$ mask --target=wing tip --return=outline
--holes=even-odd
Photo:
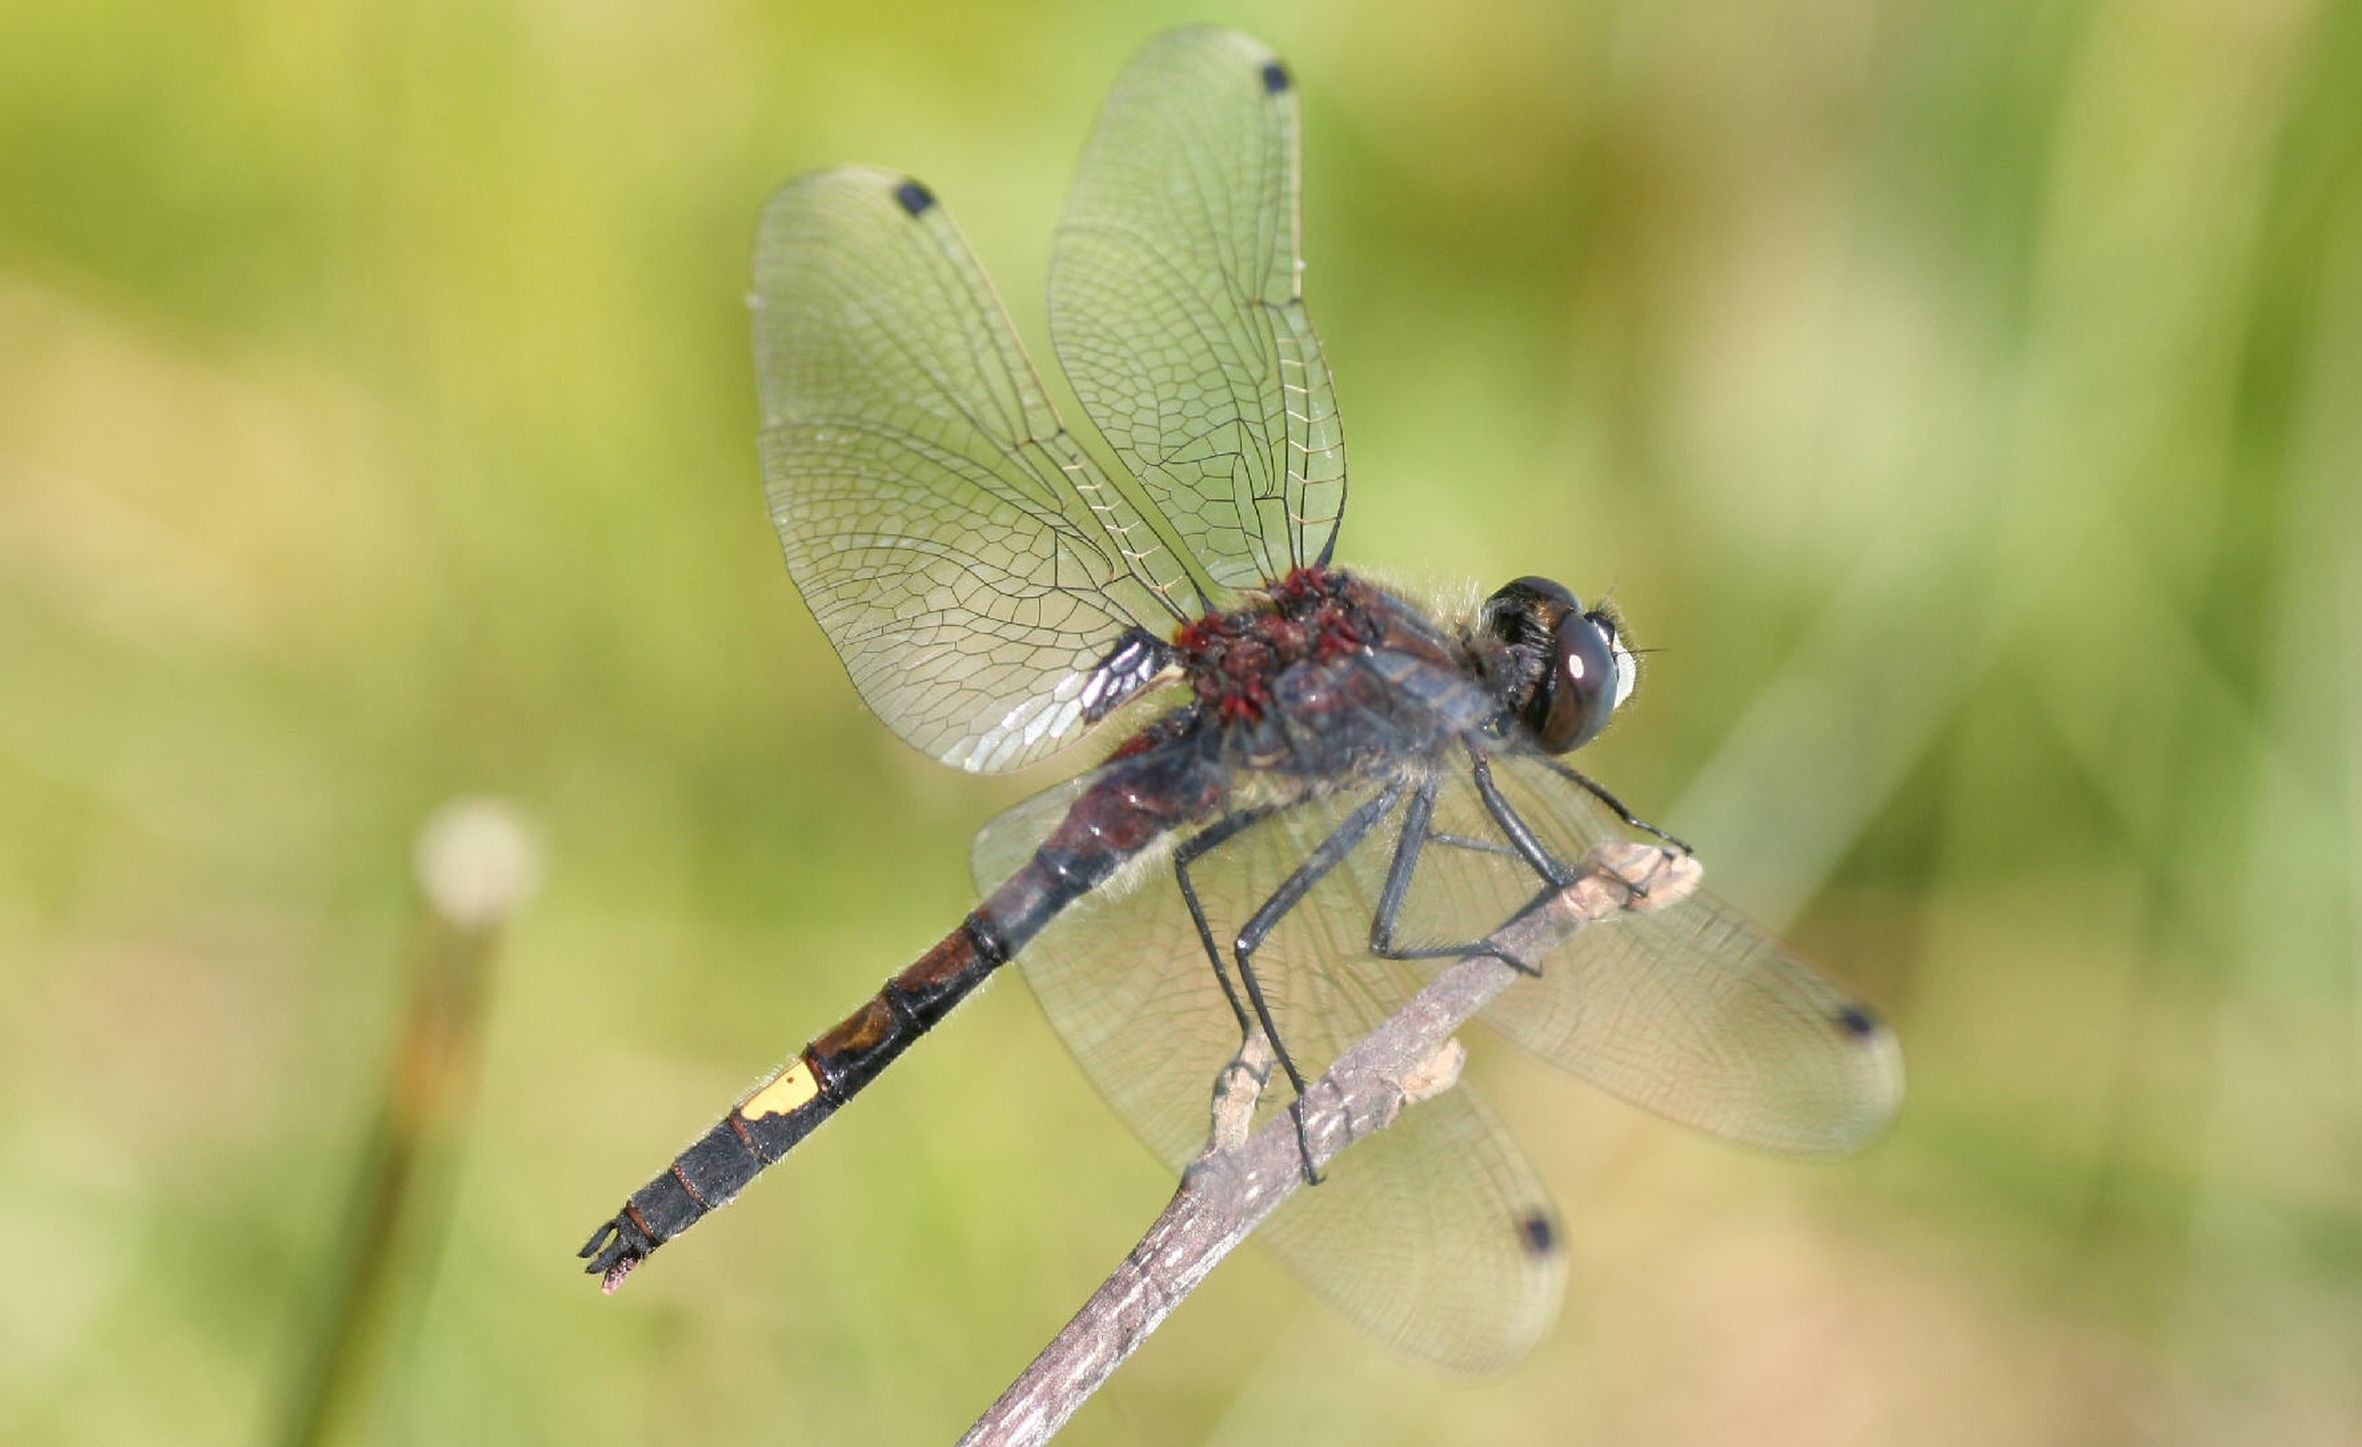
[[[1555,1214],[1546,1206],[1534,1206],[1518,1216],[1515,1223],[1520,1244],[1527,1255],[1539,1258],[1551,1257],[1563,1251],[1563,1244]]]
[[[1846,1092],[1854,1105],[1843,1124],[1833,1124],[1820,1148],[1803,1153],[1834,1157],[1850,1156],[1877,1142],[1891,1130],[1899,1113],[1904,1093],[1905,1076],[1899,1037],[1876,1013],[1856,1002],[1846,1001],[1831,1011],[1829,1018],[1851,1049],[1854,1064],[1852,1088]]]
[[[826,197],[875,197],[882,194],[914,217],[939,204],[931,188],[916,178],[891,169],[860,163],[845,163],[802,172],[778,186],[766,201],[766,213],[800,205],[826,204]]]
[[[1251,33],[1224,25],[1199,23],[1177,26],[1151,38],[1135,56],[1134,64],[1172,54],[1194,52],[1212,59],[1219,64],[1243,59],[1253,65],[1256,77],[1266,94],[1278,96],[1294,90],[1293,74],[1269,46]]]
[[[929,188],[914,178],[905,176],[892,188],[892,196],[897,205],[915,220],[937,204],[936,198]]]

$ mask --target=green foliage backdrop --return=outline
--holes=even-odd
[[[277,1429],[403,1008],[416,930],[408,841],[440,800],[491,791],[536,819],[549,878],[500,960],[470,1130],[443,1155],[447,1208],[419,1245],[355,1439],[423,1442],[942,1441],[957,1433],[1117,1258],[1166,1191],[1010,982],[991,991],[750,1198],[603,1301],[568,1256],[590,1224],[747,1081],[855,1002],[966,907],[965,834],[1024,786],[939,770],[864,717],[779,567],[759,497],[743,297],[752,220],[770,187],[803,168],[860,158],[924,176],[960,217],[1036,349],[1049,226],[1098,98],[1142,38],[1186,18],[1243,24],[1289,56],[1306,97],[1308,294],[1335,368],[1355,470],[1345,555],[1392,577],[1491,584],[1530,570],[1613,593],[1655,655],[1641,702],[1594,762],[1637,806],[1705,846],[1713,880],[1890,1010],[1913,1077],[1900,1128],[1867,1158],[1826,1168],[1757,1159],[1655,1124],[1494,1049],[1477,1065],[1565,1205],[1576,1270],[1566,1318],[1536,1358],[1499,1383],[1438,1383],[1378,1356],[1259,1258],[1229,1264],[1070,1430],[1073,1442],[2351,1442],[2362,1434],[2362,917],[2362,16],[2331,0],[1229,5],[1211,17],[1158,5],[89,3],[0,17],[0,1237],[0,1439],[68,1443],[252,1441]]]

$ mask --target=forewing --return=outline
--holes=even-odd
[[[1049,285],[1050,323],[1057,354],[1085,410],[1216,584],[1250,587],[1329,556],[1346,492],[1345,452],[1329,375],[1300,290],[1297,103],[1287,73],[1273,54],[1246,35],[1193,27],[1157,37],[1127,67],[1101,114],[1063,213]]]
[[[1096,666],[1134,624],[1161,634],[1199,602],[1148,587],[1149,566],[1127,557],[1126,537],[1153,537],[1060,425],[979,268],[943,208],[916,182],[878,169],[842,168],[799,178],[774,195],[760,223],[752,300],[767,496],[791,575],[866,703],[908,743],[968,770],[1008,770],[1046,755],[1081,732]]]
[[[1504,1367],[1527,1351],[1554,1318],[1563,1289],[1564,1256],[1543,1189],[1470,1085],[1461,1082],[1340,1155],[1320,1186],[1298,1191],[1256,1234],[1326,1300],[1388,1345],[1448,1368],[1479,1372]],[[1238,1027],[1203,951],[1166,851],[1139,862],[1055,920],[1016,957],[1045,1012],[1103,1096],[1162,1160],[1178,1171],[1205,1146],[1212,1084],[1240,1044]],[[1350,869],[1337,872],[1287,917],[1255,957],[1283,1042],[1309,1076],[1391,1014],[1421,983],[1418,969],[1368,958],[1369,904]],[[1226,940],[1345,815],[1369,795],[1365,789],[1305,804],[1254,827],[1194,862],[1191,875],[1217,940]],[[994,885],[1024,861],[1090,779],[1049,791],[992,822],[978,837],[974,863],[980,884]],[[1289,1102],[1286,1083],[1277,1080],[1263,1101],[1258,1123]]]
[[[1859,1148],[1883,1131],[1901,1101],[1901,1057],[1891,1034],[1864,1003],[1798,961],[1723,902],[1700,890],[1654,911],[1627,912],[1580,932],[1533,965],[1540,974],[1515,984],[1482,1012],[1483,1022],[1544,1059],[1642,1107],[1733,1140],[1795,1154],[1835,1155]],[[1464,761],[1439,771],[1431,835],[1403,897],[1398,944],[1434,949],[1482,937],[1544,885],[1541,876],[1519,859]],[[1551,856],[1571,867],[1603,841],[1633,837],[1612,811],[1541,755],[1511,750],[1488,760],[1503,802]],[[1367,889],[1374,859],[1361,859]]]

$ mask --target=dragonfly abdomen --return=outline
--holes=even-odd
[[[766,1166],[773,1164],[845,1104],[1005,960],[1008,948],[978,911],[835,1027],[813,1040],[786,1065],[745,1096],[658,1175],[630,1196],[620,1212],[596,1233],[583,1252],[611,1291],[645,1255],[737,1196]]]
[[[1193,757],[1171,749],[1147,753],[1076,798],[1062,823],[1021,868],[944,938],[740,1101],[600,1227],[580,1253],[611,1292],[649,1252],[725,1204],[851,1099],[1066,907],[1102,883],[1128,860],[1207,806],[1214,775]]]

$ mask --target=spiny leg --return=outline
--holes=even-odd
[[[1502,794],[1492,777],[1489,760],[1472,743],[1469,748],[1474,779],[1480,798],[1494,821],[1517,852],[1547,883],[1562,887],[1574,881],[1575,874],[1553,856]]]
[[[1373,921],[1369,941],[1371,953],[1378,958],[1403,961],[1487,955],[1524,974],[1539,974],[1539,969],[1479,939],[1453,945],[1405,948],[1394,942],[1401,911],[1425,846],[1431,842],[1524,859],[1542,878],[1544,886],[1532,903],[1537,903],[1562,886],[1518,849],[1434,831],[1429,827],[1441,778],[1432,776],[1421,785],[1408,807]],[[1499,807],[1516,818],[1504,799]],[[1535,840],[1535,848],[1548,858]]]
[[[1488,811],[1530,866],[1554,888],[1564,888],[1579,875],[1551,854],[1495,784],[1487,758],[1471,742],[1469,749],[1475,781]],[[1635,819],[1613,796],[1583,775],[1555,761],[1545,759],[1556,772],[1582,786],[1609,805],[1625,822],[1652,834],[1688,855],[1693,853],[1686,843],[1645,822]],[[1645,885],[1628,879],[1621,881],[1637,899],[1647,897]],[[1552,891],[1546,887],[1543,897]]]
[[[1320,1184],[1303,1121],[1302,1101],[1308,1085],[1279,1033],[1253,967],[1252,956],[1276,926],[1326,877],[1394,806],[1403,788],[1396,782],[1358,808],[1333,830],[1250,917],[1241,929],[1233,948],[1240,978],[1256,1016],[1297,1096],[1289,1109],[1295,1125],[1307,1184]]]
[[[1270,816],[1276,809],[1267,806],[1226,815],[1176,847],[1174,857],[1178,886],[1209,962],[1239,1025],[1242,1040],[1254,1027],[1215,940],[1190,875],[1190,866],[1203,855]]]
[[[1610,792],[1586,775],[1556,759],[1544,758],[1543,762],[1562,777],[1578,785],[1607,807],[1627,826],[1649,834],[1689,855],[1695,852],[1685,841],[1634,815]]]

